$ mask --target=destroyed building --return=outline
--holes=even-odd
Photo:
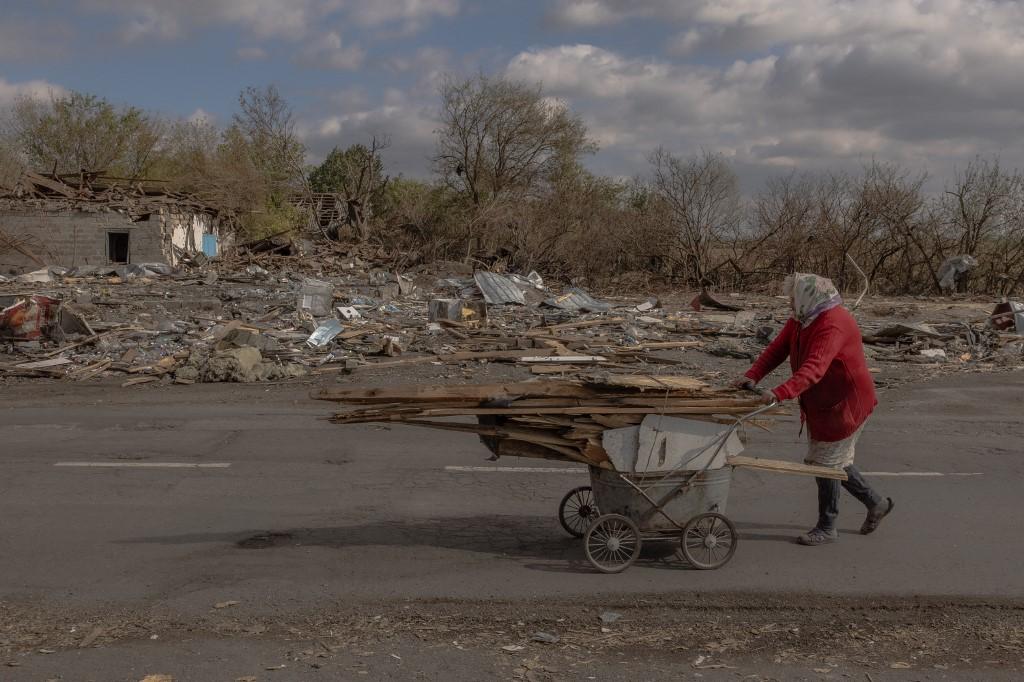
[[[144,263],[164,263],[173,266],[198,254],[213,258],[222,245],[224,221],[218,212],[193,196],[168,190],[164,183],[148,181],[127,181],[95,174],[48,176],[26,172],[8,186],[0,187],[0,274],[16,274],[46,266],[79,267],[100,267]]]

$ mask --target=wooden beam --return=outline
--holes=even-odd
[[[727,460],[727,464],[734,467],[750,468],[787,474],[819,477],[843,481],[847,480],[847,475],[844,470],[825,467],[808,465],[800,463],[785,461],[742,456],[729,456]]]

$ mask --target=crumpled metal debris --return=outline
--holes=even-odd
[[[551,298],[544,301],[544,305],[550,307],[568,311],[593,312],[606,312],[611,309],[609,304],[594,299],[589,293],[578,288],[570,288],[563,295]]]
[[[485,271],[481,271],[474,274],[474,280],[488,305],[526,305],[525,293],[512,281],[508,278],[498,274]]]

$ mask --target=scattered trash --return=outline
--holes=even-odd
[[[392,357],[399,355],[403,352],[400,338],[395,336],[385,336],[383,339],[383,343],[380,354],[385,356]]]
[[[79,648],[87,648],[91,646],[96,642],[98,638],[104,634],[105,630],[103,627],[94,627],[79,644]]]
[[[313,348],[322,348],[329,344],[338,334],[342,333],[343,329],[342,325],[336,320],[332,319],[318,327],[310,336],[305,343]]]
[[[599,312],[607,312],[611,307],[606,303],[598,301],[592,297],[586,292],[577,288],[571,288],[566,293],[561,296],[545,300],[543,305],[568,311],[577,311],[594,313]]]
[[[927,358],[936,359],[946,360],[947,356],[945,350],[941,349],[925,349],[920,351],[920,355]]]
[[[700,311],[704,308],[710,308],[718,310],[739,312],[741,308],[728,304],[723,303],[712,296],[707,292],[703,290],[690,302],[691,307],[696,311]]]
[[[519,645],[507,645],[500,648],[507,653],[514,653],[522,651],[526,648],[520,645]]]
[[[636,304],[624,296],[602,302],[580,288],[549,289],[537,272],[525,276],[478,272],[460,263],[424,264],[401,274],[389,256],[368,249],[344,253],[314,245],[315,256],[281,256],[280,248],[294,241],[271,239],[237,257],[225,244],[214,261],[185,255],[179,270],[159,263],[41,268],[29,274],[46,284],[0,283],[0,382],[32,377],[80,381],[116,378],[120,387],[150,387],[223,381],[264,382],[315,374],[360,372],[378,367],[460,364],[465,375],[492,362],[518,363],[533,375],[577,376],[582,372],[632,372],[642,363],[660,365],[658,374],[671,374],[682,358],[661,352],[692,349],[711,356],[748,360],[760,353],[788,316],[783,298],[768,305],[754,301],[742,312],[704,292],[694,300],[706,312],[662,311],[663,302],[653,296]],[[1024,314],[1019,303],[1007,302],[990,318],[985,309],[982,323],[862,321],[866,353],[873,362],[929,363],[950,370],[976,366],[1004,367],[1024,364],[1024,343],[1011,334],[1024,335]],[[875,317],[920,320],[924,305],[875,303]]]
[[[969,255],[961,255],[948,258],[943,262],[938,271],[939,285],[943,291],[951,291],[956,289],[958,284],[965,279],[965,276],[978,265],[977,259]]]
[[[993,311],[990,317],[990,323],[996,329],[1005,331],[1012,329],[1018,334],[1024,335],[1024,303],[1012,301],[999,303]]]
[[[478,323],[487,319],[487,308],[485,303],[481,301],[468,301],[460,299],[431,299],[428,304],[428,319],[432,322],[443,320],[466,323]]]
[[[894,338],[911,336],[922,336],[936,338],[941,336],[934,328],[929,325],[922,323],[917,324],[901,323],[885,326],[872,336],[878,338]]]
[[[213,608],[218,609],[222,609],[238,605],[240,602],[236,600],[230,600],[228,601],[219,602],[214,604]]]
[[[547,644],[555,644],[560,641],[560,637],[557,635],[540,631],[533,634],[531,638],[532,641]]]
[[[623,616],[619,613],[610,611],[605,611],[600,614],[600,619],[602,623],[606,624],[612,624],[620,620]]]
[[[10,339],[20,341],[32,341],[40,338],[58,325],[60,314],[60,301],[46,296],[33,295],[25,297],[0,297],[0,339]]]
[[[637,305],[635,309],[639,312],[648,312],[656,309],[661,307],[660,301],[655,297],[651,297],[646,301]]]
[[[331,315],[334,286],[328,282],[312,279],[308,279],[303,282],[300,290],[298,306],[300,310],[305,310],[318,317],[323,317]]]

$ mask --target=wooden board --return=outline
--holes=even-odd
[[[730,466],[756,469],[788,474],[819,477],[845,481],[848,477],[844,470],[785,461],[742,456],[733,456],[726,459]]]
[[[592,384],[609,387],[624,388],[643,390],[647,389],[676,391],[681,390],[699,390],[708,389],[708,384],[693,377],[677,376],[625,375],[609,375],[598,378],[592,378],[587,381]]]

